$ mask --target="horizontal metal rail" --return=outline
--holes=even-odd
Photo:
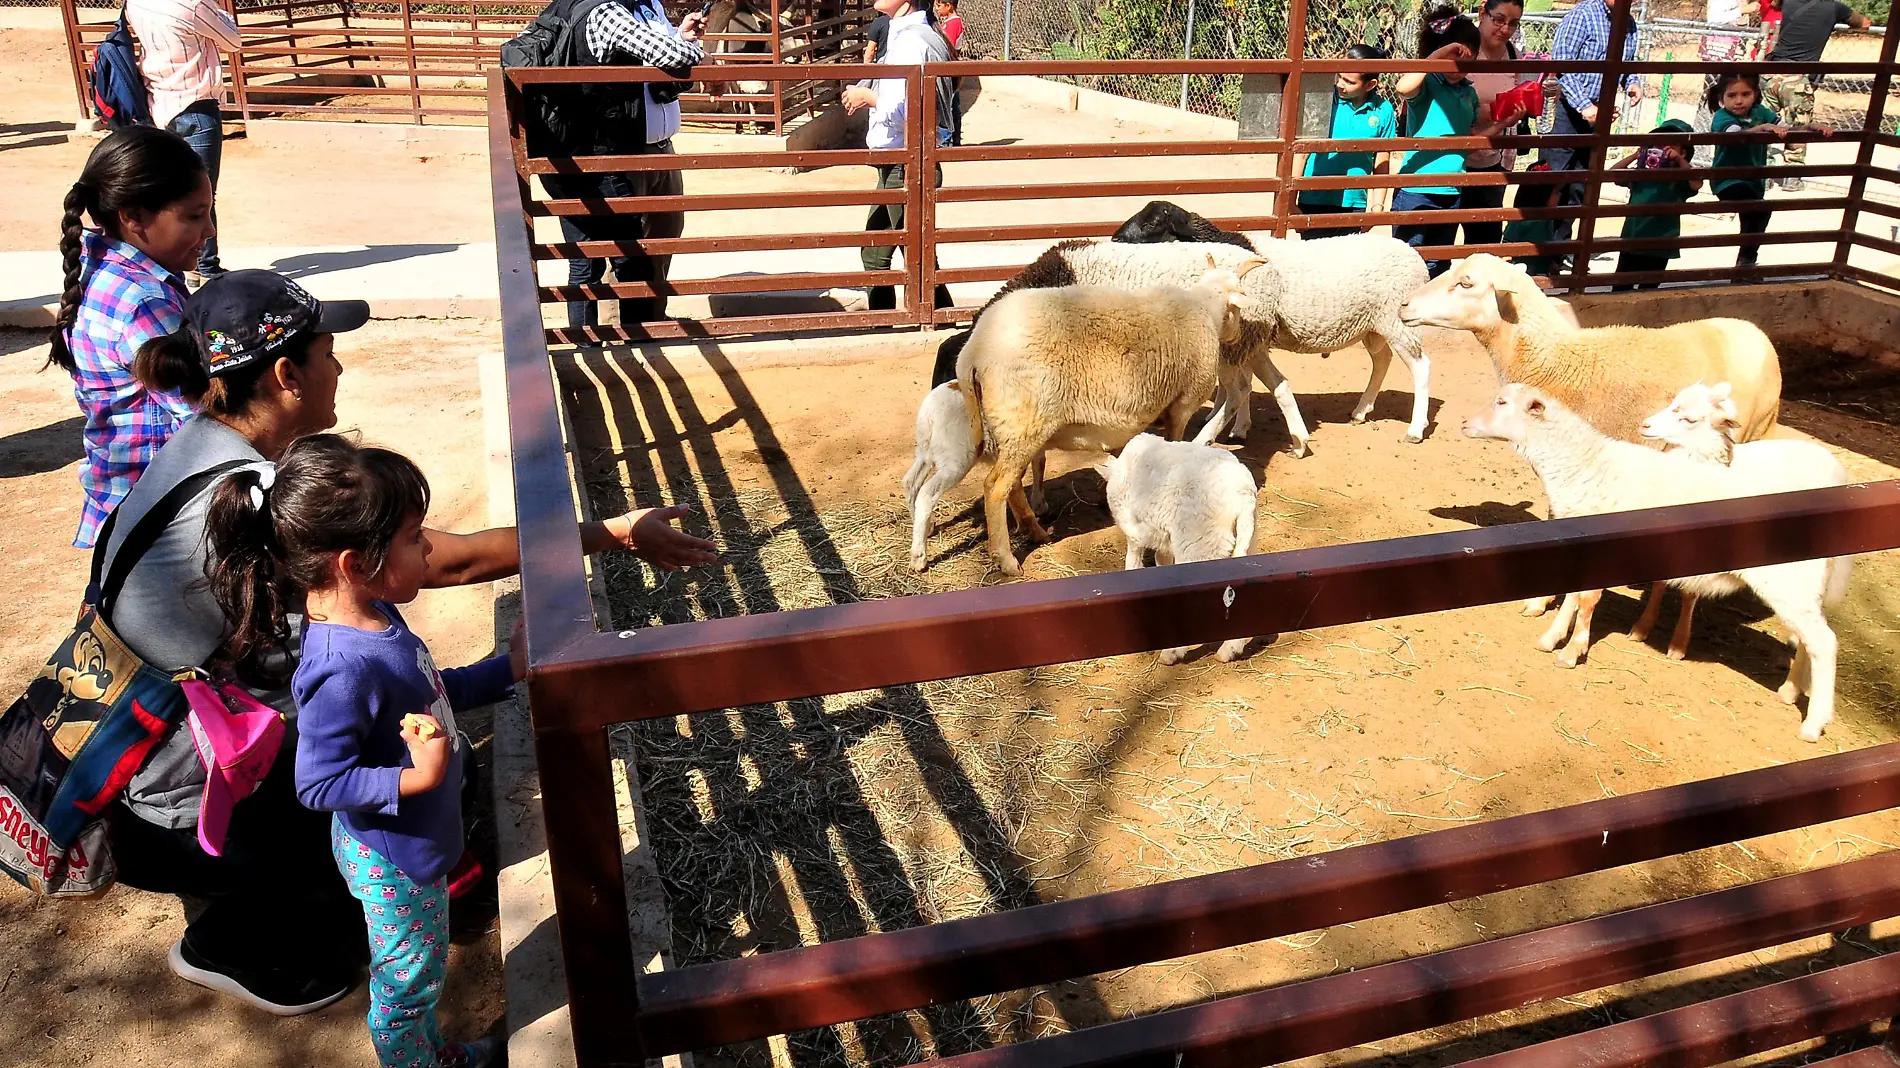
[[[1012,990],[1235,946],[1563,878],[1900,806],[1900,742],[1880,747],[1324,853],[1324,862],[1302,857],[961,920],[650,974],[641,979],[641,1028],[651,1052],[679,1052]]]

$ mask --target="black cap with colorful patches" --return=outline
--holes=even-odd
[[[263,270],[237,270],[212,277],[188,299],[184,321],[196,337],[209,377],[225,375],[273,356],[307,335],[353,331],[367,323],[370,307],[363,301],[319,301],[291,280],[274,272]]]

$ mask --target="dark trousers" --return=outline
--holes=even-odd
[[[1671,258],[1665,253],[1651,252],[1627,251],[1620,254],[1616,264],[1616,274],[1667,270]],[[1660,282],[1637,284],[1626,284],[1615,286],[1613,290],[1619,292],[1642,289],[1656,289],[1660,287]]]
[[[1456,243],[1458,224],[1454,222],[1394,226],[1394,236],[1415,248],[1434,246],[1448,246]],[[1394,194],[1392,208],[1393,212],[1406,212],[1448,210],[1458,206],[1459,194],[1420,193],[1400,188]],[[1446,272],[1450,265],[1448,260],[1427,260],[1428,273],[1434,278]]]
[[[219,179],[223,131],[220,105],[217,101],[203,100],[189,106],[168,124],[169,130],[184,138],[201,160],[206,168],[214,197],[212,219],[214,231],[216,226],[215,195]],[[213,273],[220,269],[217,240],[214,233],[201,252],[197,268],[201,273]]]
[[[866,232],[872,233],[903,229],[905,225],[906,207],[903,203],[871,206],[865,227]],[[861,262],[866,271],[890,270],[897,250],[895,246],[874,246],[861,246]],[[905,189],[906,168],[903,164],[877,166],[877,189]],[[893,310],[896,306],[896,291],[894,286],[880,285],[868,288],[869,310]],[[949,307],[955,304],[946,286],[937,285],[933,294],[935,307]],[[942,167],[938,166],[933,177],[933,188],[942,186]]]
[[[307,810],[296,799],[292,783],[293,755],[286,750],[255,793],[235,806],[222,856],[210,856],[199,846],[195,831],[175,831],[148,823],[117,803],[108,809],[110,846],[123,883],[134,888],[179,896],[185,903],[188,923],[184,937],[194,952],[217,967],[251,973],[278,971],[328,977],[368,960],[362,907],[353,899],[329,852],[330,813]]]
[[[1553,114],[1552,135],[1591,134],[1595,128],[1559,94]],[[1589,163],[1589,148],[1540,148],[1540,158],[1552,171],[1586,170]],[[1557,186],[1554,200],[1555,206],[1566,207],[1581,205],[1584,200],[1584,185],[1579,182]],[[1548,205],[1552,203],[1544,189],[1549,187],[1520,186],[1515,205],[1520,207]],[[1573,232],[1573,219],[1554,220],[1554,241],[1569,241]]]
[[[1356,234],[1362,232],[1358,227],[1332,227],[1330,228],[1308,228],[1301,231],[1302,240],[1315,240]],[[1298,205],[1299,213],[1309,215],[1338,214],[1363,211],[1363,209],[1324,204],[1302,204]]]
[[[543,176],[544,185],[550,198],[596,201],[612,197],[683,196],[683,179],[677,169],[640,172]],[[684,230],[684,212],[653,212],[609,215],[597,204],[598,214],[559,217],[564,239],[569,242],[592,241],[635,242],[679,237]],[[616,283],[664,283],[670,270],[672,255],[650,255],[635,248],[606,258],[575,258],[569,260],[568,285],[600,284],[610,260]],[[622,327],[666,318],[667,296],[619,299],[619,316]],[[570,328],[598,325],[598,303],[587,301],[567,304]],[[653,153],[673,154],[671,140],[650,146]]]
[[[1744,235],[1761,234],[1767,230],[1773,212],[1739,212],[1740,233]],[[1751,187],[1732,185],[1716,192],[1718,199],[1727,202],[1740,202],[1763,200],[1763,192]],[[1736,266],[1754,266],[1758,261],[1760,243],[1744,243],[1739,248]]]
[[[1466,186],[1460,190],[1458,207],[1462,209],[1489,209],[1502,208],[1507,187],[1500,186]],[[1461,224],[1463,236],[1462,243],[1469,245],[1499,244],[1503,236],[1504,224],[1500,221],[1486,222],[1466,222]],[[1475,168],[1473,172],[1504,173],[1502,166],[1483,168]]]

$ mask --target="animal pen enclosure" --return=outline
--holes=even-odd
[[[224,0],[238,22],[245,47],[227,58],[228,111],[242,118],[281,116],[445,123],[477,123],[485,117],[486,72],[497,63],[500,46],[520,32],[544,6],[531,0]],[[709,16],[705,44],[714,62],[813,65],[857,58],[862,50],[861,26],[871,15],[869,0],[718,0]],[[692,121],[780,134],[830,101],[830,81],[807,78],[760,84],[730,81],[680,98]],[[76,0],[59,0],[81,114],[91,114],[89,72],[93,49],[113,28],[115,18],[102,8],[79,9]],[[675,19],[701,5],[667,0],[668,13]]]
[[[1283,109],[1270,139],[936,147],[927,78],[941,75],[1118,74],[1328,77],[1345,63],[1302,59],[1296,30],[1289,60],[1222,63],[955,65],[908,70],[910,148],[579,159],[530,158],[517,121],[522,94],[573,73],[531,70],[490,76],[490,132],[533,721],[575,1041],[583,1065],[620,1064],[921,1009],[934,1022],[954,1003],[1382,917],[1878,811],[1900,804],[1900,745],[1890,744],[1498,819],[1458,816],[1452,829],[1083,896],[1044,901],[994,841],[964,840],[1006,910],[958,918],[642,974],[630,947],[611,727],[869,691],[854,709],[898,704],[910,684],[1109,657],[1176,645],[1449,611],[1549,591],[1900,547],[1900,484],[1886,482],[1654,511],[1335,544],[1230,560],[867,601],[841,595],[822,607],[620,627],[598,620],[573,523],[584,466],[551,365],[627,363],[636,386],[687,404],[660,348],[641,357],[549,352],[551,346],[956,323],[973,309],[929,307],[934,285],[1006,279],[1020,263],[939,269],[937,251],[954,245],[1104,236],[1114,223],[940,226],[940,205],[1147,196],[1271,196],[1266,207],[1215,221],[1281,236],[1309,225],[1284,194],[1303,188],[1400,185],[1404,180],[1299,178],[1298,155],[1341,148],[1477,148],[1483,139],[1334,142],[1299,127],[1299,109]],[[1895,854],[1887,854],[1477,941],[1410,958],[1392,949],[1377,966],[1238,990],[1019,1044],[928,1049],[960,1065],[1257,1064],[1312,1056],[1869,923],[1900,913]],[[1900,177],[1875,159],[1900,139],[1879,132],[1895,58],[1892,40],[1863,72],[1876,84],[1854,163],[1702,172],[1706,176],[1836,175],[1851,182],[1847,197],[1776,198],[1773,209],[1824,213],[1829,223],[1773,233],[1771,241],[1813,251],[1758,269],[1602,276],[1589,266],[1594,251],[1658,247],[1598,230],[1603,219],[1698,209],[1613,206],[1602,197],[1610,146],[1655,143],[1647,134],[1495,139],[1494,144],[1571,144],[1592,151],[1582,205],[1437,213],[1446,218],[1573,219],[1579,232],[1567,241],[1483,246],[1502,255],[1573,254],[1575,267],[1551,281],[1570,290],[1629,281],[1780,281],[1852,294],[1897,288],[1863,254],[1900,252],[1900,244],[1860,233],[1860,214],[1900,219],[1900,211],[1865,194]],[[1498,1054],[1486,1064],[1709,1064],[1859,1027],[1900,1011],[1900,967],[1881,956]],[[537,198],[536,175],[669,166],[689,171],[905,163],[904,188],[571,201]],[[572,244],[537,239],[536,222],[584,212],[779,212],[903,203],[908,225],[881,233],[789,231]],[[811,270],[574,287],[541,285],[536,265],[573,255],[734,253],[806,255],[872,243],[903,249],[900,271]],[[894,311],[806,310],[573,329],[546,324],[547,305],[634,297],[772,293],[881,283],[902,285],[906,298]],[[1118,183],[1063,171],[1054,182],[930,187],[935,165],[1143,157],[1250,162],[1251,172]],[[927,707],[898,710],[919,762],[951,754]],[[1466,70],[1603,70],[1609,100],[1622,64],[1465,64]],[[822,587],[843,567],[822,536],[808,546]],[[804,77],[802,70],[700,71],[706,81]],[[1467,175],[1455,184],[1549,185],[1552,175]],[[1380,225],[1424,220],[1391,212],[1324,221]],[[1877,1049],[1847,1052],[1840,1066],[1891,1062]],[[1705,64],[1642,64],[1633,69],[1701,73]],[[1732,248],[1740,237],[1714,234],[1681,242]],[[794,492],[766,457],[777,494]],[[1760,70],[1802,72],[1803,64],[1755,64]],[[816,777],[817,753],[791,771]],[[1454,67],[1413,61],[1381,70]],[[1423,251],[1459,258],[1475,247]],[[874,73],[841,65],[841,80]]]

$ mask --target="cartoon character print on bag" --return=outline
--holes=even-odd
[[[457,729],[452,708],[438,669],[427,648],[419,643],[416,646],[416,659],[418,670],[429,680],[435,696],[427,711],[441,726],[453,745],[457,736]]]

